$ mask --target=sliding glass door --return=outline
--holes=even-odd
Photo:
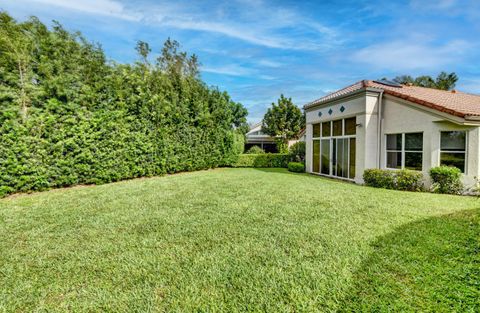
[[[313,172],[336,177],[352,179],[355,177],[355,155],[356,149],[355,130],[355,117],[350,119],[338,120],[316,124],[315,131],[313,161]]]

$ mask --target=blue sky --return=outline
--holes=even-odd
[[[456,89],[480,94],[480,1],[445,0],[377,1],[266,1],[258,0],[204,1],[158,1],[80,0],[72,1],[50,0],[1,0],[0,6],[20,21],[34,14],[47,24],[56,19],[70,30],[79,30],[90,40],[101,43],[108,57],[118,62],[133,62],[136,58],[134,47],[137,39],[149,42],[154,52],[158,52],[166,38],[170,37],[179,41],[185,50],[198,55],[202,64],[202,77],[207,83],[228,91],[234,100],[242,103],[249,109],[249,121],[260,121],[268,106],[282,93],[290,97],[300,106],[329,92],[362,79],[375,79],[405,74],[418,75],[422,74],[435,75],[441,71],[456,72],[460,78]]]

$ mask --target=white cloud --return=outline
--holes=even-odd
[[[372,68],[377,69],[397,71],[432,70],[437,70],[442,67],[458,63],[458,59],[470,49],[470,45],[465,41],[455,40],[439,46],[431,44],[419,42],[412,39],[402,41],[397,41],[375,44],[359,50],[353,54],[353,60],[360,63],[369,64]]]
[[[160,24],[180,29],[184,29],[209,32],[221,34],[230,37],[239,39],[251,43],[272,48],[284,48],[289,44],[280,38],[276,38],[272,36],[265,36],[245,30],[242,26],[235,25],[216,22],[211,22],[188,20],[184,20],[177,18],[170,19],[164,19],[159,21]]]
[[[266,59],[262,59],[257,61],[257,64],[261,66],[275,68],[281,67],[283,64],[279,62],[274,61]]]
[[[219,2],[207,10],[201,5],[195,5],[190,2],[180,0],[176,2],[166,1],[159,1],[153,4],[135,3],[135,6],[125,4],[116,0],[24,0],[22,6],[30,5],[33,12],[35,7],[47,8],[52,7],[92,15],[97,15],[145,23],[154,26],[164,26],[172,28],[218,34],[260,46],[278,49],[303,50],[322,50],[327,49],[336,44],[336,31],[316,21],[310,20],[294,9],[277,6],[254,0],[231,2]],[[18,0],[4,0],[18,6]],[[299,35],[288,35],[290,30]]]
[[[126,20],[137,21],[141,19],[141,15],[127,10],[122,3],[112,0],[86,0],[76,1],[54,0],[33,0],[33,2],[44,5],[49,5],[59,7],[70,10],[78,11],[89,14],[101,15],[118,18]]]
[[[253,70],[248,68],[243,67],[236,65],[224,65],[226,66],[214,67],[205,67],[201,68],[201,71],[204,72],[234,76],[249,76],[253,74]]]

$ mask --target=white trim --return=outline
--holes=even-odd
[[[424,131],[414,131],[412,132],[408,132],[386,133],[384,134],[385,140],[385,150],[384,154],[385,160],[385,164],[384,169],[393,170],[401,170],[405,169],[405,153],[422,153],[422,163],[421,170],[415,170],[418,171],[423,171],[424,151],[424,146],[423,148],[424,140]],[[417,134],[422,133],[422,151],[410,150],[405,150],[405,134]],[[401,153],[401,163],[400,168],[392,168],[388,167],[388,153],[390,152]],[[401,135],[401,150],[395,149],[388,149],[388,135]]]

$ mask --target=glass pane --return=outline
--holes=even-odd
[[[447,132],[441,132],[441,150],[454,151],[465,151],[466,141],[466,132],[464,131],[451,131]]]
[[[387,135],[387,150],[401,150],[402,148],[402,135],[400,134],[390,134],[392,135]]]
[[[331,160],[332,164],[332,171],[331,175],[336,175],[336,164],[337,158],[336,151],[337,153],[336,145],[337,141],[334,139],[332,139],[332,156]]]
[[[342,162],[338,162],[340,163],[342,168],[342,173],[338,176],[346,178],[348,177],[348,143],[349,143],[348,139],[340,139],[339,146],[342,145],[343,145],[343,149]]]
[[[355,165],[356,147],[356,139],[354,138],[350,138],[350,151],[349,149],[350,157],[350,162],[349,167],[350,169],[349,174],[349,178],[353,179],[355,176]]]
[[[401,168],[401,152],[387,152],[387,168]]]
[[[351,118],[345,119],[345,135],[354,135],[356,132],[356,117]]]
[[[320,137],[320,125],[318,122],[317,124],[313,124],[313,137]]]
[[[454,153],[442,152],[441,154],[440,161],[440,165],[444,165],[457,167],[458,168],[464,173],[465,167],[465,153]]]
[[[322,125],[322,137],[330,137],[331,135],[331,128],[330,124],[332,124],[329,122],[323,122]]]
[[[344,163],[346,163],[345,161],[347,154],[344,148],[344,141],[346,144],[346,139],[336,139],[337,143],[336,145],[337,149],[336,156],[337,154],[336,167],[336,176],[341,177],[346,177],[346,167]]]
[[[421,171],[422,169],[422,154],[424,153],[418,152],[405,152],[405,168],[407,169]]]
[[[312,171],[316,173],[317,173],[321,172],[319,170],[320,164],[319,166],[320,158],[320,141],[318,140],[314,140],[313,143],[313,158],[312,162],[313,166]]]
[[[326,140],[321,140],[321,173],[329,175],[330,173],[330,140],[328,139]]]
[[[406,133],[405,136],[405,150],[408,151],[422,151],[423,145],[423,133]]]
[[[338,121],[333,121],[333,136],[341,136],[342,134],[342,120],[336,120]]]

